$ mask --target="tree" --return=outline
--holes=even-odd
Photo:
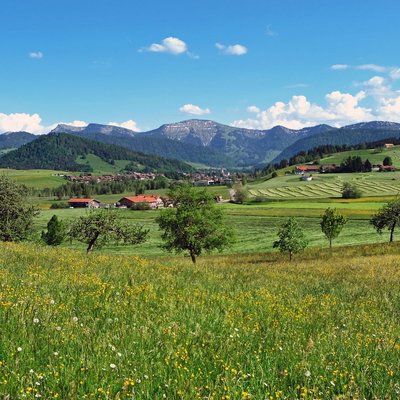
[[[303,232],[299,226],[297,221],[295,218],[291,217],[286,223],[282,225],[278,233],[278,240],[273,243],[273,247],[278,248],[282,252],[289,252],[289,260],[291,261],[293,255],[305,249],[308,245],[308,241],[305,237]]]
[[[390,232],[390,237],[389,242],[392,242],[394,237],[394,233],[396,226],[400,225],[400,199],[397,199],[390,201],[385,205],[371,218],[370,222],[374,227],[380,235],[386,227]]]
[[[87,244],[87,253],[91,252],[95,248],[100,248],[104,245],[110,242],[122,242],[126,244],[138,244],[142,243],[147,239],[148,231],[139,225],[128,225],[121,221],[119,213],[113,210],[103,209],[101,210],[91,210],[88,214],[77,219],[73,222],[70,228],[69,235],[72,240],[77,240]]]
[[[25,239],[32,231],[33,227],[33,218],[38,215],[38,210],[27,202],[27,188],[17,184],[4,175],[0,175],[0,240],[5,241],[17,241]]]
[[[383,161],[383,165],[386,166],[392,166],[393,164],[392,158],[390,156],[386,156]]]
[[[336,209],[327,208],[322,218],[321,224],[321,229],[324,234],[329,242],[329,247],[332,248],[332,244],[333,240],[337,238],[341,232],[344,226],[347,222],[347,220],[344,216],[339,214]]]
[[[41,237],[42,239],[47,245],[56,246],[60,245],[64,240],[67,232],[65,224],[55,215],[54,214],[47,224],[47,232],[43,231]]]
[[[211,194],[205,189],[198,189],[188,185],[181,185],[170,191],[169,196],[173,203],[175,208],[164,209],[156,219],[162,232],[162,238],[165,242],[162,247],[167,250],[179,253],[183,251],[188,251],[193,263],[195,263],[197,257],[201,255],[204,251],[209,252],[215,249],[221,250],[229,244],[233,237],[232,230],[224,225],[224,216],[220,207],[217,206]]]
[[[247,192],[243,185],[239,184],[235,184],[232,189],[232,201],[236,203],[242,204],[246,201],[248,196],[247,193]]]
[[[372,170],[372,165],[370,161],[368,160],[370,159],[367,159],[364,164],[364,171],[367,172],[371,172]]]
[[[361,191],[360,190],[355,184],[351,184],[350,182],[345,182],[342,189],[342,198],[349,199],[356,199],[361,197],[362,195]]]

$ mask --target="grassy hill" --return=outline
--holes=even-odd
[[[50,398],[159,399],[163,398],[189,400],[199,398],[231,399],[342,398],[394,399],[398,397],[400,332],[396,311],[400,309],[398,254],[400,246],[355,247],[333,252],[309,251],[290,264],[278,254],[261,254],[202,258],[195,267],[186,259],[168,259],[158,262],[131,257],[87,256],[78,252],[25,245],[1,244],[0,259],[1,294],[0,321],[2,327],[0,392],[7,398]]]
[[[344,152],[333,154],[324,158],[319,161],[321,165],[329,164],[333,164],[340,165],[346,158],[356,156],[360,156],[364,162],[367,158],[372,164],[382,164],[384,158],[388,156],[392,158],[393,165],[400,168],[400,146],[394,146],[393,148],[387,149],[378,150],[374,149],[356,150]]]
[[[300,177],[295,175],[281,176],[268,180],[263,179],[252,183],[248,185],[249,192],[252,197],[263,196],[268,199],[308,199],[321,198],[340,197],[342,187],[345,182],[350,182],[357,185],[362,192],[363,196],[380,196],[397,195],[400,191],[400,172],[389,172],[387,173],[373,172],[371,173],[348,173],[322,174],[314,173],[312,182],[307,182],[301,181]]]
[[[98,165],[100,158],[104,163],[100,166],[105,170],[105,163],[111,166],[116,166],[118,161],[126,161],[130,163],[134,169],[139,171],[144,170],[162,172],[187,172],[193,169],[187,164],[177,160],[167,159],[161,157],[148,155],[113,145],[97,142],[71,135],[58,133],[45,135],[19,148],[0,157],[0,168],[29,169],[47,169],[90,172],[94,170],[99,165],[93,167],[89,161],[96,161]],[[92,156],[89,160],[86,156]]]

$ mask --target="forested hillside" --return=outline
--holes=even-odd
[[[86,156],[92,154],[111,164],[118,160],[129,160],[137,170],[155,171],[162,172],[174,171],[186,172],[191,171],[192,167],[187,164],[177,160],[168,159],[156,156],[147,155],[114,145],[102,143],[66,134],[57,133],[53,133],[48,135],[39,137],[38,139],[21,147],[17,150],[7,153],[0,158],[0,168],[29,169],[48,169],[89,172],[91,171],[90,165],[83,165],[76,162],[77,158]]]

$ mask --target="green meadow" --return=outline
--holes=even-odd
[[[382,164],[385,157],[391,157],[393,162],[393,166],[400,167],[400,146],[395,146],[388,149],[375,149],[355,150],[333,154],[324,158],[319,161],[321,165],[329,164],[333,164],[340,165],[346,158],[351,157],[357,156],[361,157],[364,162],[367,158],[372,164]]]
[[[25,244],[0,244],[0,322],[2,329],[0,344],[0,392],[4,399],[170,399],[175,400],[210,399],[238,400],[267,399],[398,399],[400,378],[399,361],[400,355],[398,313],[400,307],[399,244],[349,247],[329,250],[308,250],[290,263],[278,253],[260,253],[203,257],[194,265],[186,258],[143,259],[137,257],[100,254],[87,255],[70,249],[54,249]]]

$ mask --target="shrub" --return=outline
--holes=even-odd
[[[352,184],[348,182],[345,182],[342,189],[342,198],[347,199],[357,199],[362,197],[362,193],[360,189],[354,184]]]
[[[140,203],[135,203],[129,208],[132,210],[150,210],[151,208],[150,204],[146,202],[138,202]]]
[[[68,203],[69,202],[56,202],[51,204],[50,209],[65,209],[70,207]]]

